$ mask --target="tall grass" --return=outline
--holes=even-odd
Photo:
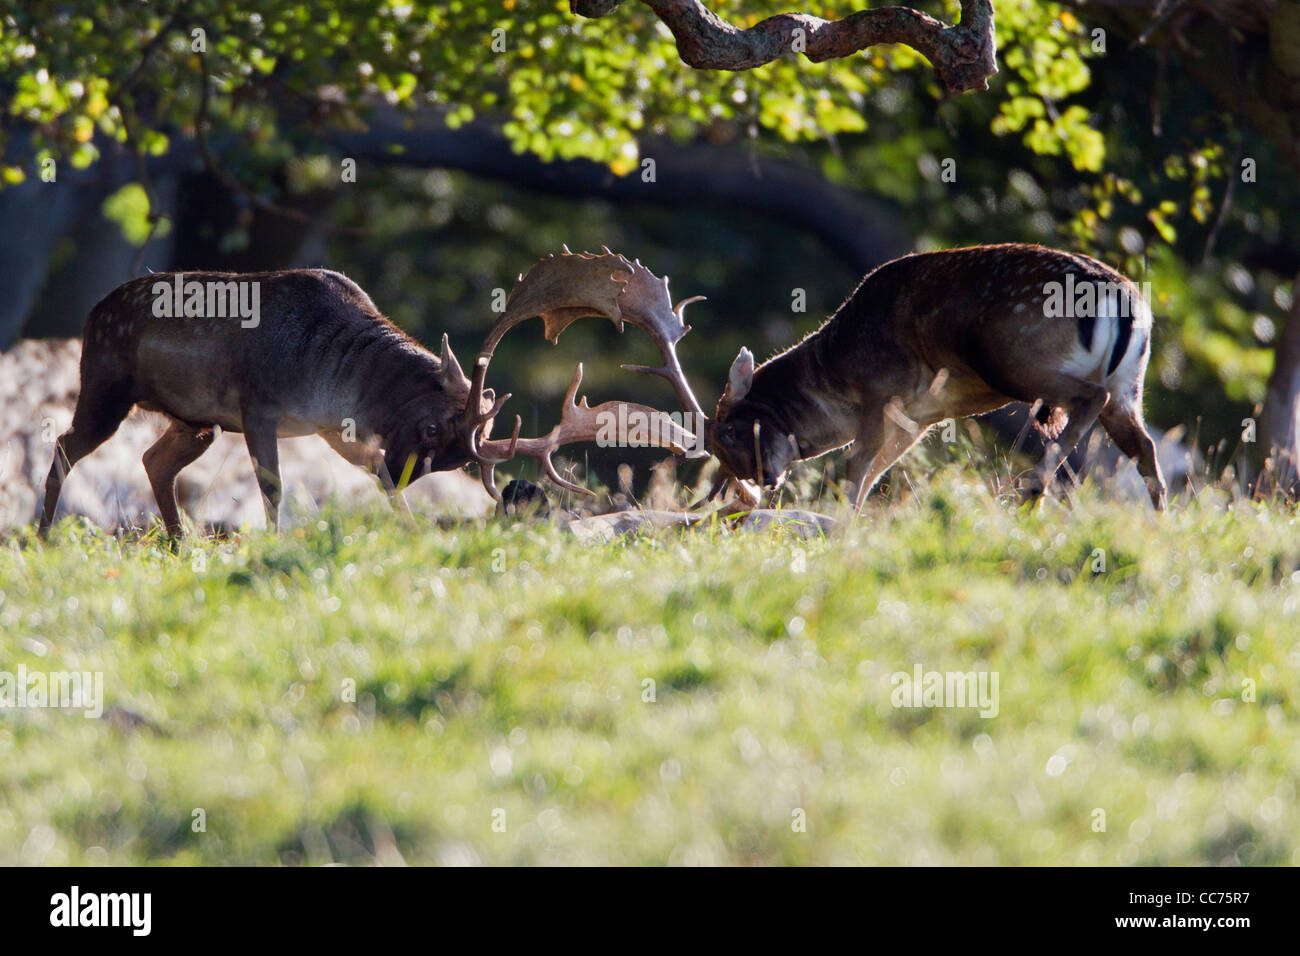
[[[0,669],[102,671],[109,709],[99,721],[68,710],[0,710],[0,863],[950,863],[1299,864],[1300,527],[1285,507],[1245,503],[1207,486],[1157,517],[1144,502],[1108,501],[1087,485],[1064,504],[1019,505],[973,471],[950,465],[931,479],[896,478],[892,495],[823,539],[780,531],[735,535],[722,525],[588,546],[546,522],[403,525],[392,516],[335,510],[278,538],[261,532],[183,543],[176,554],[155,534],[114,537],[65,521],[47,547],[20,536],[0,546]],[[966,708],[894,707],[894,674],[923,671],[998,673],[997,716]]]

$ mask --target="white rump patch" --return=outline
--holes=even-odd
[[[1059,371],[1087,380],[1108,385],[1113,381],[1132,383],[1141,372],[1142,359],[1149,338],[1152,320],[1149,303],[1136,287],[1109,283],[1097,283],[1098,293],[1095,298],[1095,317],[1091,348],[1085,349],[1079,339],[1076,325],[1073,347]],[[1111,366],[1119,336],[1121,322],[1131,318],[1131,330],[1114,373],[1108,375],[1106,370]]]
[[[1105,378],[1105,383],[1112,394],[1128,394],[1135,390],[1145,372],[1147,357],[1147,350],[1153,324],[1153,319],[1149,304],[1145,299],[1139,297],[1133,311],[1133,323],[1131,332],[1124,354],[1116,366],[1114,372]]]
[[[1115,304],[1104,297],[1097,304],[1097,313],[1094,325],[1090,350],[1084,347],[1079,337],[1077,318],[1073,319],[1075,323],[1072,348],[1060,370],[1066,374],[1094,382],[1101,382],[1116,340],[1118,328]]]

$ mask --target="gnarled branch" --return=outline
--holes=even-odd
[[[962,20],[953,26],[909,7],[886,7],[855,12],[839,20],[829,21],[808,14],[788,13],[771,16],[746,29],[737,28],[712,12],[699,0],[642,0],[673,33],[682,61],[694,69],[739,71],[759,67],[790,52],[800,52],[813,62],[846,57],[879,43],[903,43],[929,58],[939,79],[953,93],[988,88],[988,78],[997,73],[992,0],[962,0]],[[585,17],[602,17],[614,11],[624,0],[570,0],[571,11]]]

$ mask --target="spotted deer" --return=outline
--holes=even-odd
[[[1097,419],[1120,449],[1136,462],[1157,510],[1165,506],[1166,489],[1142,412],[1143,381],[1150,351],[1151,311],[1135,285],[1118,272],[1086,256],[1031,245],[999,244],[908,255],[871,271],[828,321],[796,345],[756,367],[748,349],[740,350],[706,433],[706,446],[721,462],[724,476],[776,487],[794,462],[849,446],[848,473],[858,510],[881,476],[940,421],[986,413],[1014,401],[1039,403],[1035,423],[1049,443],[1035,479],[1045,489],[1063,460]]]

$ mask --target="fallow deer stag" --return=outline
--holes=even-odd
[[[167,430],[142,458],[167,532],[175,538],[182,530],[175,492],[176,475],[211,446],[217,428],[244,434],[264,502],[268,526],[277,528],[280,497],[277,438],[319,433],[342,457],[377,474],[391,494],[401,474],[409,480],[426,472],[464,465],[466,458],[456,456],[455,425],[471,386],[444,337],[439,358],[387,320],[361,288],[341,274],[322,269],[255,273],[159,273],[126,281],[92,308],[84,327],[80,391],[71,427],[59,439],[48,477],[39,534],[48,534],[67,471],[111,436],[134,406],[164,414],[171,421]],[[489,406],[494,397],[489,391],[480,397]]]
[[[847,466],[858,510],[880,477],[937,422],[991,411],[1014,400],[1039,404],[1035,422],[1049,443],[1036,478],[1045,490],[1063,460],[1097,418],[1120,449],[1135,460],[1157,510],[1165,507],[1166,489],[1142,413],[1142,388],[1150,350],[1151,310],[1135,286],[1123,275],[1088,257],[1031,245],[1001,244],[910,255],[885,264],[870,273],[830,319],[800,343],[755,368],[752,354],[742,348],[730,371],[726,388],[706,432],[706,445],[721,461],[725,475],[774,487],[782,481],[791,463],[852,444]]]
[[[169,536],[183,531],[174,489],[178,473],[210,447],[217,427],[244,434],[264,502],[269,527],[277,527],[280,496],[277,438],[319,433],[342,457],[375,473],[394,497],[406,483],[431,471],[456,469],[487,456],[483,481],[493,493],[492,462],[523,453],[538,457],[555,480],[571,488],[555,471],[549,456],[561,444],[596,439],[607,414],[615,420],[637,417],[652,425],[649,443],[684,453],[695,437],[655,409],[627,402],[608,402],[593,408],[574,400],[583,370],[579,364],[566,398],[563,421],[547,437],[520,439],[498,442],[488,439],[493,417],[507,398],[483,387],[484,359],[472,387],[444,336],[439,358],[384,318],[363,290],[344,276],[324,269],[261,273],[161,273],[126,281],[92,308],[84,328],[80,391],[71,427],[59,438],[47,481],[39,535],[48,534],[66,475],[77,462],[111,437],[133,406],[167,415],[171,425],[142,459]],[[546,259],[516,289],[504,321],[512,323],[545,313],[549,332],[555,285],[585,278],[546,266]],[[585,293],[575,288],[567,301],[581,310]],[[610,295],[624,288],[607,278]]]

